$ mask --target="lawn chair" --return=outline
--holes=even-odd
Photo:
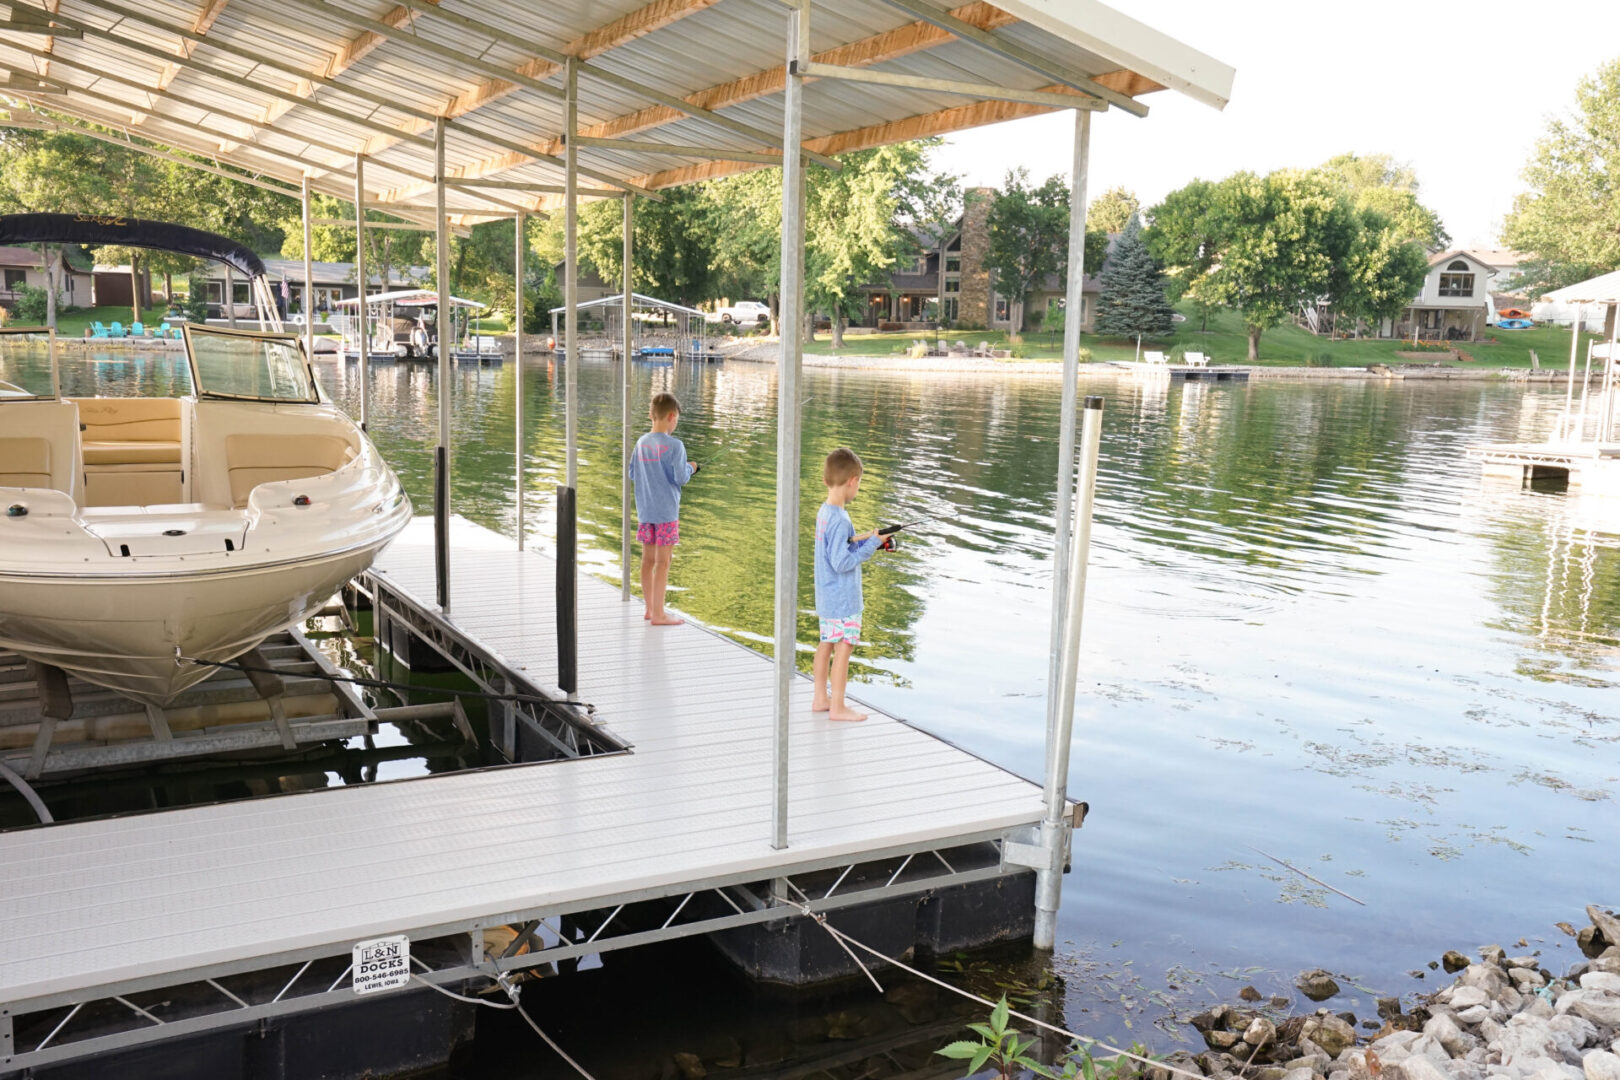
[[[1207,368],[1209,359],[1205,353],[1199,352],[1187,352],[1184,357],[1184,364],[1189,367],[1200,368]]]
[[[1151,365],[1165,365],[1167,361],[1165,353],[1161,351],[1152,351],[1151,350],[1143,352],[1143,363]]]
[[[92,323],[92,338],[106,338],[110,337],[110,333],[107,327],[99,320]]]
[[[113,321],[109,329],[109,337],[115,339],[122,339],[127,336],[127,332],[123,325],[118,321]]]
[[[129,328],[129,336],[136,338],[147,336],[145,325],[140,321],[133,321]]]

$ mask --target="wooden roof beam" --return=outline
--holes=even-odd
[[[199,37],[206,36],[213,24],[223,12],[229,0],[208,0],[193,21],[191,31]],[[184,67],[178,63],[169,63],[158,79],[158,87],[162,89],[168,86]],[[183,60],[189,58],[197,45],[189,39],[182,38],[177,48],[177,55]]]

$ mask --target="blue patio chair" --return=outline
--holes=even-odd
[[[146,329],[141,321],[133,321],[129,328],[129,335],[132,337],[141,337],[146,336]]]
[[[126,337],[127,333],[121,322],[115,321],[111,323],[109,331],[109,337],[117,339],[121,339]]]
[[[109,332],[107,327],[98,320],[92,322],[92,338],[105,338],[109,337]]]

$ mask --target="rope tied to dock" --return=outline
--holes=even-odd
[[[854,957],[851,946],[939,987],[993,1009],[998,1003],[954,985],[893,958],[833,927],[827,920],[825,914],[812,910],[807,904],[773,893],[773,899],[796,909],[819,925]],[[1203,1075],[1143,1056],[1090,1037],[1085,1036],[1009,1008],[1008,1015],[1067,1038],[1088,1048],[1094,1048],[1190,1080],[1207,1080]],[[874,985],[878,985],[873,973],[856,957],[856,962]]]

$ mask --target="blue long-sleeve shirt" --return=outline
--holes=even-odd
[[[854,528],[846,510],[829,502],[823,504],[817,515],[814,566],[816,611],[820,618],[851,618],[859,615],[863,608],[861,565],[873,555],[883,538],[876,536],[854,543]]]
[[[634,448],[629,469],[634,487],[638,524],[657,524],[678,521],[682,489],[692,476],[683,442],[669,434],[649,432],[640,437]]]

